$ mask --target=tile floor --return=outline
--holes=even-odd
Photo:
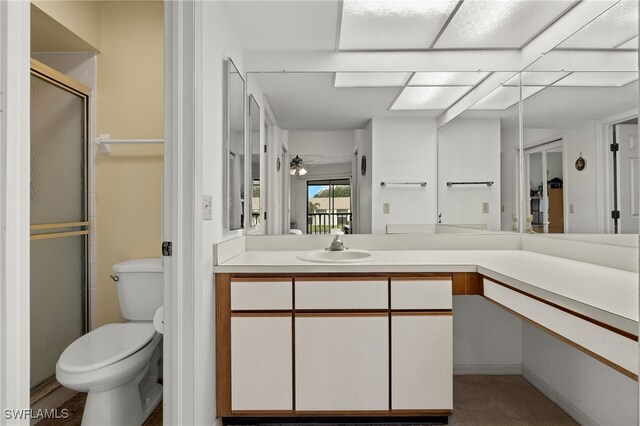
[[[542,425],[549,426],[578,425],[568,415],[520,376],[454,376],[454,413],[449,420],[449,425],[460,426],[527,426]],[[80,425],[86,394],[78,394],[64,404],[62,408],[67,408],[71,414],[70,419],[60,420],[47,419],[37,424],[43,426]],[[157,426],[162,425],[162,404],[160,404],[146,421],[143,426]]]

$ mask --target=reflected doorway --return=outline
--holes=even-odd
[[[529,219],[527,223],[527,232],[534,233],[565,233],[564,189],[563,140],[559,139],[525,150],[526,169],[529,188]]]
[[[332,229],[338,229],[347,234],[352,233],[351,185],[350,184],[350,179],[342,179],[338,180],[315,180],[307,181],[307,211],[306,234],[329,234]]]
[[[611,218],[613,222],[613,233],[631,234],[639,232],[639,195],[638,180],[639,176],[638,117],[613,125],[612,134],[613,141],[610,146],[611,159],[613,167],[613,208],[611,214]]]

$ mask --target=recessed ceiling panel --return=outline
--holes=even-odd
[[[409,86],[472,86],[476,84],[488,75],[488,72],[416,72],[409,82]]]
[[[520,48],[556,19],[564,14],[573,4],[575,0],[465,0],[435,45],[434,48]]]
[[[403,87],[411,75],[409,72],[400,73],[396,72],[383,72],[379,73],[375,72],[359,73],[351,73],[344,72],[340,73],[336,73],[334,87],[340,88],[341,87]]]
[[[638,49],[639,45],[638,38],[638,36],[635,37],[622,44],[618,46],[618,48],[625,49]]]
[[[569,86],[574,87],[578,86],[589,87],[618,87],[623,86],[633,81],[638,79],[638,72],[575,72],[554,84],[554,86]]]
[[[499,110],[505,110],[518,102],[519,98],[519,87],[509,86],[501,86],[473,105],[470,109]],[[542,86],[527,86],[523,88],[523,100],[545,88]]]
[[[443,86],[441,87],[406,87],[402,92],[390,109],[393,110],[442,110],[446,109],[458,100],[462,96],[471,89],[471,86]]]
[[[385,1],[377,0],[344,0],[340,27],[339,50],[374,50],[397,49],[428,49],[457,4],[457,0],[389,0]]]
[[[561,44],[556,47],[560,48],[615,48],[626,42],[638,34],[638,0],[623,0],[611,8],[594,20],[575,33]]]
[[[523,84],[525,86],[547,86],[552,84],[567,76],[569,72],[560,71],[556,72],[522,72]],[[503,84],[506,86],[519,86],[519,78],[517,74]]]

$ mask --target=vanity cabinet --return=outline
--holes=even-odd
[[[216,274],[216,327],[217,411],[222,417],[244,416],[263,417],[267,416],[446,416],[452,413],[452,274],[441,273],[403,274],[294,274],[277,277],[268,275]]]

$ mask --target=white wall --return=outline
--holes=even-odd
[[[355,132],[351,130],[345,131],[297,131],[289,130],[289,147],[292,158],[299,154],[305,161],[304,154],[312,154],[329,156],[334,155],[352,155],[355,145]]]
[[[442,224],[485,224],[489,230],[500,230],[500,119],[479,119],[459,118],[438,129],[438,210],[442,215]],[[447,187],[447,181],[494,181],[494,186],[475,185]],[[489,203],[489,213],[483,213],[483,203]]]
[[[604,176],[598,177],[598,148],[595,121],[588,121],[570,129],[566,130],[564,139],[565,143],[564,153],[567,172],[564,180],[563,191],[569,206],[574,205],[573,214],[568,207],[567,233],[599,233],[598,192],[598,182],[604,180]],[[588,165],[581,171],[576,170],[574,164],[581,152]]]
[[[520,374],[522,360],[522,320],[516,317],[479,296],[454,296],[453,301],[453,354],[454,374]]]
[[[383,234],[387,224],[432,224],[436,222],[437,208],[437,128],[435,119],[417,118],[395,118],[391,119],[373,119],[372,126],[372,234]],[[416,185],[408,186],[389,186],[383,189],[380,185],[381,181],[391,182],[428,181],[426,189]],[[390,203],[390,214],[383,214],[383,203]]]
[[[374,165],[372,153],[372,121],[370,121],[364,129],[356,130],[356,136],[358,151],[356,164],[357,192],[357,214],[356,231],[360,234],[368,234],[372,232],[372,185],[373,165]],[[361,164],[363,156],[366,157],[366,169],[364,177],[361,173]]]
[[[342,163],[340,164],[332,164],[316,166],[305,166],[308,172],[304,177],[294,176],[290,176],[291,200],[291,227],[299,229],[306,234],[307,196],[307,182],[311,180],[331,178],[351,178],[351,163]]]
[[[198,195],[210,193],[213,197],[213,221],[202,221],[201,246],[201,274],[194,288],[195,314],[196,327],[194,331],[194,378],[195,410],[193,416],[194,424],[213,424],[215,419],[215,321],[215,307],[213,275],[213,245],[224,240],[240,236],[242,231],[224,232],[224,190],[223,186],[224,160],[223,119],[224,59],[231,57],[242,75],[244,75],[243,52],[241,45],[229,25],[219,4],[215,2],[202,2],[202,30],[202,44],[197,46],[201,49],[202,64],[201,93],[206,94],[194,100],[201,103],[202,116],[196,122],[202,138],[201,157],[201,189]]]
[[[531,382],[541,388],[548,397],[555,401],[582,424],[621,425],[638,425],[638,383],[589,356],[527,323],[523,323],[523,375]]]

